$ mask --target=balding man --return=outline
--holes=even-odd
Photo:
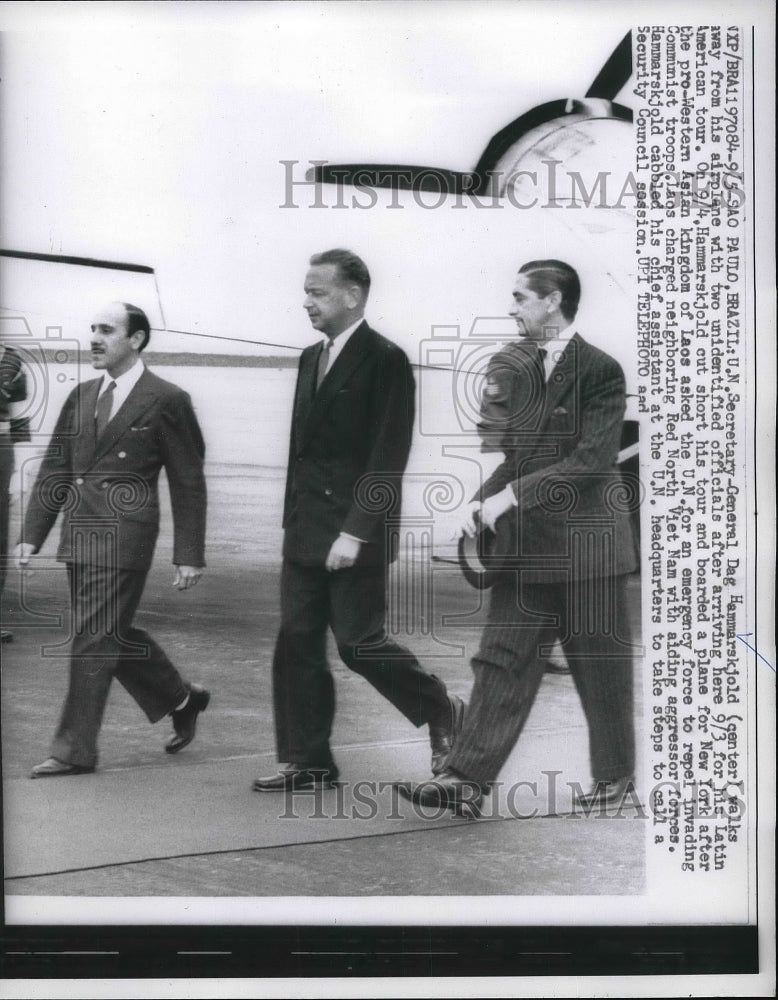
[[[402,478],[410,450],[415,404],[415,382],[408,358],[398,346],[372,329],[364,319],[371,278],[364,262],[349,250],[335,249],[312,256],[304,285],[304,307],[312,325],[324,338],[302,351],[293,412],[284,514],[285,531],[281,585],[281,625],[273,661],[273,688],[279,772],[253,781],[257,792],[288,792],[317,786],[330,787],[340,776],[329,744],[335,710],[335,689],[326,654],[326,631],[331,627],[342,663],[365,679],[416,727],[428,725],[434,774],[441,770],[464,715],[464,704],[438,678],[425,672],[411,651],[395,642],[385,631],[386,568],[397,556],[391,525],[400,510]]]
[[[66,563],[70,587],[72,641],[68,692],[48,759],[31,770],[32,778],[66,776],[94,771],[97,761],[97,738],[112,678],[116,677],[153,723],[171,714],[174,732],[164,748],[172,754],[193,740],[197,716],[208,705],[209,693],[199,685],[186,683],[155,640],[132,624],[152,560],[159,528],[158,476],[164,467],[168,479],[174,522],[174,586],[183,591],[195,585],[203,573],[206,508],[203,437],[187,393],[147,371],[140,356],[150,337],[149,321],[141,309],[126,303],[111,303],[97,312],[91,325],[91,362],[104,375],[76,386],[65,403],[27,505],[20,542],[15,555],[22,570],[43,544],[61,511],[63,518],[58,559]]]

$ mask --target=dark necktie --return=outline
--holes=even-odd
[[[318,361],[316,384],[316,390],[317,392],[326,374],[328,366],[332,344],[331,340],[327,339],[325,343],[322,345]]]
[[[532,380],[533,384],[533,398],[534,404],[533,411],[536,415],[536,419],[540,420],[544,409],[546,393],[546,386],[545,357],[547,353],[547,349],[543,347],[537,347],[531,356],[533,365],[535,369],[535,379]]]
[[[110,419],[113,400],[113,393],[116,387],[115,381],[111,381],[100,396],[97,402],[95,414],[95,431],[96,439],[99,439],[104,431]]]
[[[548,353],[547,349],[544,347],[538,347],[537,354],[538,364],[540,372],[542,384],[545,385],[546,379],[545,360]]]

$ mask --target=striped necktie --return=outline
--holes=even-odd
[[[100,396],[97,402],[95,414],[95,431],[96,439],[100,438],[110,420],[113,401],[113,393],[116,387],[116,381],[111,381]]]

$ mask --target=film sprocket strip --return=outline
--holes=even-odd
[[[661,975],[747,975],[759,972],[758,928],[754,925],[711,926],[491,927],[430,927],[200,926],[178,927],[160,926],[4,927],[2,970],[7,979],[36,978],[123,978],[158,977],[163,969],[165,978],[305,977],[368,976],[399,977]]]

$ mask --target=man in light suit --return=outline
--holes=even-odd
[[[304,305],[313,327],[325,335],[324,340],[302,351],[293,411],[283,524],[285,529],[281,586],[281,625],[273,661],[273,689],[279,773],[254,781],[256,792],[272,792],[331,785],[339,775],[329,744],[335,707],[334,687],[326,656],[326,631],[331,626],[342,662],[365,678],[415,726],[429,725],[433,773],[441,770],[465,710],[460,698],[449,697],[441,680],[423,671],[413,654],[387,637],[385,626],[387,568],[397,554],[387,519],[400,513],[402,476],[410,449],[415,406],[414,379],[407,357],[397,346],[370,328],[363,317],[371,280],[363,260],[347,250],[334,250],[312,256],[304,287]]]
[[[143,311],[127,303],[112,303],[98,312],[91,325],[92,365],[106,374],[77,386],[66,400],[28,502],[16,557],[22,569],[44,542],[61,511],[63,518],[58,558],[66,563],[70,587],[72,640],[68,692],[49,758],[32,769],[32,778],[64,776],[94,771],[97,760],[97,738],[111,682],[115,675],[153,723],[171,714],[174,732],[164,749],[176,753],[194,739],[197,716],[208,705],[209,693],[199,685],[186,683],[163,651],[146,632],[132,625],[151,563],[159,528],[158,476],[164,467],[169,484],[174,523],[175,587],[184,591],[195,585],[203,573],[206,506],[203,438],[187,393],[147,371],[139,356],[150,338],[149,322]]]
[[[521,339],[493,357],[488,368],[479,427],[484,450],[501,450],[506,457],[462,514],[461,532],[471,537],[483,526],[508,539],[506,557],[491,589],[488,622],[472,665],[475,679],[467,718],[439,779],[412,789],[401,784],[400,790],[422,804],[446,808],[471,818],[480,815],[482,801],[519,738],[541,681],[546,657],[558,638],[561,643],[588,722],[593,789],[578,798],[585,806],[620,801],[631,785],[634,768],[632,657],[624,575],[635,569],[636,557],[624,486],[616,466],[625,407],[625,382],[616,360],[586,342],[573,327],[581,289],[577,272],[560,260],[543,260],[526,263],[517,275],[511,311]]]

